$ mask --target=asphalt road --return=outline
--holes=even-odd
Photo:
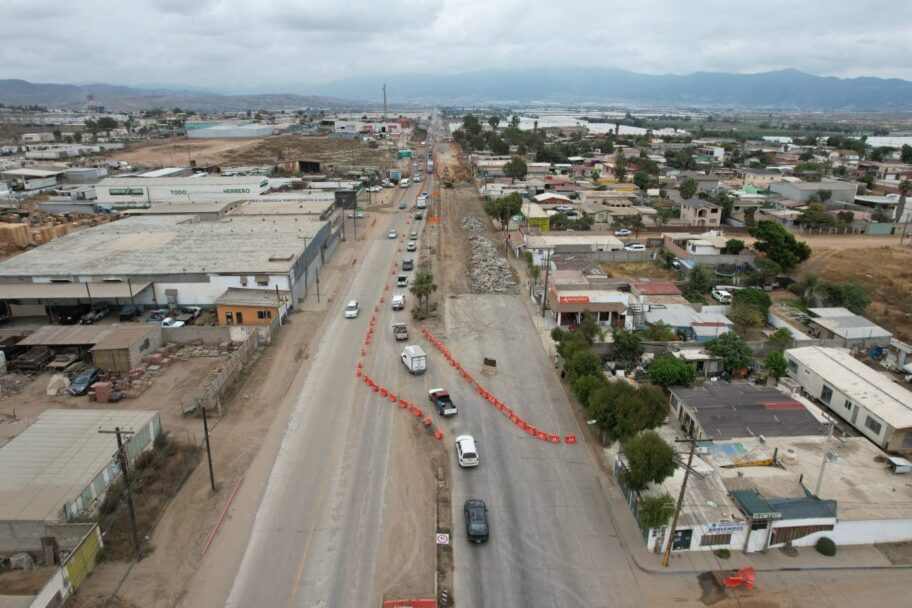
[[[370,214],[365,222],[377,217],[378,225],[366,254],[314,352],[313,365],[299,393],[253,525],[252,534],[226,605],[231,606],[378,606],[379,594],[373,583],[383,525],[383,500],[389,464],[392,417],[388,409],[377,407],[376,399],[353,375],[375,302],[384,294],[388,305],[390,292],[384,292],[393,260],[399,258],[400,239],[387,239],[387,229],[396,228],[401,236],[412,225],[406,225],[407,212],[394,207],[391,212]],[[384,332],[390,312],[385,310],[367,364],[375,376],[391,375],[399,367],[398,352]],[[358,319],[344,319],[343,308],[350,299],[359,299],[362,311]],[[412,184],[402,195],[411,206],[424,184]]]

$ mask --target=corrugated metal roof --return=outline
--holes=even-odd
[[[765,519],[779,519],[781,514],[773,508],[767,500],[760,496],[757,492],[750,490],[735,490],[730,493],[732,497],[738,506],[744,513],[750,517],[756,517],[760,516]]]
[[[75,282],[73,283],[0,283],[0,299],[56,299],[83,298],[87,300],[90,295],[94,300],[102,299],[127,298],[138,295],[149,286],[150,282],[139,282],[135,283],[119,282],[89,283]]]
[[[114,434],[100,434],[99,429],[112,430],[116,425],[123,429],[140,429],[160,414],[153,411],[95,411],[50,409],[46,411],[29,427],[0,450],[0,520],[58,520],[58,514],[65,503],[73,501],[104,468],[110,466],[116,450],[116,440]]]
[[[831,518],[835,518],[837,513],[837,500],[823,500],[813,497],[804,497],[802,498],[771,498],[767,499],[767,503],[775,510],[781,513],[781,519],[789,520],[794,519]]]

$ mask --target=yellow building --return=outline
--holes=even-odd
[[[283,319],[288,315],[290,298],[287,291],[263,289],[229,288],[216,301],[216,312],[219,325],[269,325],[279,318]]]

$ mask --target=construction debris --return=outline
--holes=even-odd
[[[490,240],[483,236],[469,235],[469,239],[472,251],[471,262],[471,268],[469,280],[470,287],[477,293],[505,293],[512,292],[517,285],[512,270],[507,261],[499,252],[497,248]]]
[[[482,229],[482,222],[477,217],[471,216],[463,216],[460,220],[460,225],[462,229],[471,232],[477,231]]]
[[[14,373],[10,373],[0,377],[0,398],[5,398],[14,395],[19,394],[22,390],[31,380],[30,376]]]

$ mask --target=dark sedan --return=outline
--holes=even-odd
[[[484,501],[477,499],[469,499],[464,504],[464,510],[467,536],[470,541],[479,543],[488,541],[489,537],[489,528],[487,518],[487,509]]]
[[[85,370],[78,375],[76,377],[69,386],[68,391],[71,395],[76,396],[85,395],[93,383],[94,384],[98,379],[101,371],[97,368],[93,367]]]

